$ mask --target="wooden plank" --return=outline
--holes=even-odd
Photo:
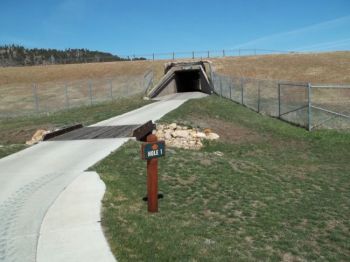
[[[68,140],[74,140],[97,139],[113,138],[128,137],[135,137],[139,140],[145,137],[152,132],[155,127],[151,120],[142,125],[133,125],[111,126],[103,126],[85,127],[66,133],[53,137],[49,140],[61,141]]]
[[[135,137],[136,137],[137,140],[141,140],[146,138],[147,135],[151,134],[154,129],[155,129],[155,124],[151,121],[149,121],[142,125],[141,125],[133,130],[133,132],[132,136]]]
[[[64,134],[72,131],[78,129],[82,128],[84,126],[81,124],[77,124],[75,125],[69,126],[53,132],[47,134],[43,137],[43,141],[46,141],[53,138]]]

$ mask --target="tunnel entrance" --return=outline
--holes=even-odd
[[[178,93],[185,92],[193,92],[200,91],[200,75],[198,70],[194,70],[192,71],[179,71],[175,72],[175,76],[176,88]]]
[[[177,62],[167,63],[165,66],[165,71],[163,76],[159,83],[147,90],[146,93],[149,98],[154,98],[159,96],[163,96],[176,93],[191,92],[201,92],[209,94],[213,94],[213,87],[211,77],[211,67],[209,61],[199,61],[195,62]],[[207,70],[210,70],[208,75]]]

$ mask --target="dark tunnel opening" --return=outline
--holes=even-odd
[[[189,71],[179,71],[175,73],[175,78],[177,90],[178,93],[185,92],[190,92],[201,91],[200,84],[201,86],[200,79],[200,72],[197,70],[193,70]]]

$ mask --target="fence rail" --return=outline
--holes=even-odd
[[[259,55],[274,54],[278,54],[297,53],[294,51],[286,51],[276,50],[260,49],[254,48],[256,49],[232,49],[210,50],[200,50],[194,51],[174,52],[152,53],[144,54],[122,55],[121,58],[128,60],[138,59],[153,60],[165,60],[186,59],[197,59],[214,58],[230,56],[246,56]]]
[[[219,95],[246,106],[251,109],[257,112],[279,118],[296,125],[304,127],[310,131],[318,129],[343,129],[350,130],[350,86],[340,85],[314,85],[310,83],[305,83],[286,81],[267,80],[247,78],[232,77],[224,75],[214,74],[213,77],[214,91]]]

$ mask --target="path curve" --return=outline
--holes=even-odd
[[[59,195],[63,195],[68,191],[64,189],[87,169],[110,154],[128,140],[128,138],[117,138],[115,139],[83,140],[77,141],[53,141],[43,142],[7,157],[0,159],[0,261],[36,261],[38,241],[41,227],[48,225],[42,224],[44,217]],[[183,93],[177,94],[141,108],[101,122],[94,125],[116,125],[141,124],[149,120],[157,120],[167,113],[175,109],[189,99],[207,96],[201,93]],[[57,245],[56,252],[51,253],[52,260],[61,251]]]

